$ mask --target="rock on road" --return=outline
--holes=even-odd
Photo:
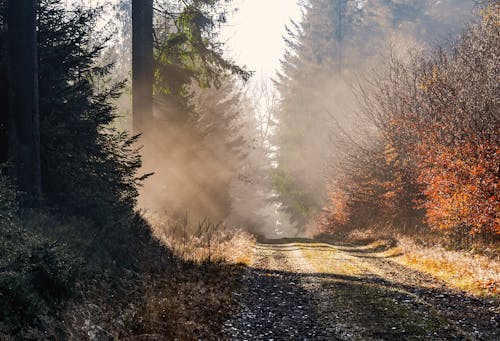
[[[432,277],[397,264],[372,250],[357,246],[346,246],[315,242],[303,239],[286,239],[259,243],[254,247],[253,262],[246,272],[241,291],[234,293],[241,307],[239,314],[225,324],[225,332],[229,340],[500,340],[499,330],[500,324],[498,301],[476,298],[448,287],[442,282]]]

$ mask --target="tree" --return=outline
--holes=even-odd
[[[273,143],[279,148],[277,159],[278,166],[274,176],[274,185],[285,210],[298,225],[304,225],[317,214],[327,196],[326,185],[332,160],[342,157],[342,152],[333,144],[345,134],[358,134],[359,107],[351,86],[358,83],[364,72],[372,72],[373,65],[378,65],[380,57],[385,53],[384,49],[396,36],[402,44],[401,50],[405,50],[409,41],[424,42],[449,33],[458,27],[457,23],[464,17],[471,6],[471,1],[464,0],[446,1],[427,0],[418,2],[406,0],[309,0],[304,8],[304,16],[300,24],[293,23],[286,39],[288,50],[283,60],[276,82],[281,101],[276,116],[280,123]]]
[[[173,9],[168,6],[169,1],[159,7],[158,26],[155,30],[155,100],[159,105],[159,116],[181,121],[189,122],[191,110],[189,103],[194,82],[198,88],[219,88],[227,79],[228,75],[234,75],[246,82],[252,74],[225,57],[222,48],[223,44],[219,40],[216,28],[225,23],[225,16],[226,8],[220,4],[221,0],[211,0],[205,1],[191,0],[183,2],[181,8]]]
[[[151,122],[153,118],[153,83],[154,79],[153,58],[153,0],[132,0],[132,73],[133,131],[137,133],[144,133]]]
[[[9,78],[10,136],[10,151],[14,166],[13,172],[20,190],[26,194],[26,205],[33,205],[38,201],[41,191],[40,140],[38,90],[38,62],[36,20],[37,0],[23,1],[11,0],[8,4],[8,19]]]
[[[332,84],[341,83],[341,70],[350,66],[343,60],[348,39],[352,42],[354,35],[354,30],[362,14],[357,8],[354,1],[336,0],[313,0],[305,9],[305,15],[300,25],[294,23],[294,30],[290,29],[287,39],[289,50],[282,62],[282,70],[276,81],[277,88],[280,93],[281,102],[277,111],[277,117],[280,122],[274,143],[279,147],[278,166],[274,175],[273,183],[278,195],[277,199],[282,202],[285,210],[297,225],[303,226],[319,211],[326,196],[326,157],[324,151],[329,142],[329,112],[333,106],[332,97],[329,93],[334,88]],[[337,102],[335,106],[341,106],[344,102]],[[351,65],[354,59],[351,54]]]
[[[215,29],[225,22],[226,7],[218,0],[190,0],[177,3],[170,1],[159,1],[155,3],[154,60],[155,80],[154,89],[155,125],[148,127],[144,158],[147,169],[155,172],[155,184],[146,183],[142,191],[145,195],[142,201],[149,209],[168,210],[171,216],[184,215],[188,211],[191,220],[210,218],[217,220],[226,218],[231,208],[229,188],[239,166],[240,148],[244,142],[240,137],[241,113],[239,109],[240,97],[237,84],[229,75],[238,76],[245,81],[251,74],[225,57]]]
[[[107,37],[96,34],[95,28],[100,10],[77,8],[66,12],[63,0],[39,0],[37,14],[39,68],[38,72],[40,127],[40,149],[43,199],[45,203],[94,220],[102,226],[108,226],[131,214],[138,195],[137,187],[141,178],[136,173],[141,165],[141,160],[134,143],[137,139],[117,130],[113,123],[117,115],[114,104],[125,84],[108,81],[113,64],[98,65],[100,57],[108,41]],[[0,87],[4,88],[8,82],[7,77],[6,41],[9,34],[8,28],[5,24],[7,0],[0,0],[0,77]],[[0,97],[0,113],[8,112],[8,99],[3,93]],[[4,125],[5,118],[2,114],[0,127]],[[5,129],[0,129],[1,134],[5,134]]]
[[[411,53],[409,60],[402,60],[392,55],[387,61],[383,73],[375,75],[363,86],[361,113],[368,123],[364,138],[358,141],[349,140],[350,144],[356,144],[355,148],[342,147],[346,152],[336,168],[325,223],[337,228],[346,224],[352,227],[383,225],[405,232],[431,228],[444,232],[450,242],[456,246],[467,246],[474,238],[490,241],[498,240],[500,233],[500,200],[498,196],[500,153],[499,139],[500,123],[498,112],[499,25],[500,5],[492,0],[481,9],[482,20],[469,25],[449,50],[438,49],[432,53]],[[347,216],[338,213],[347,211]]]

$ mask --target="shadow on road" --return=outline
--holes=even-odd
[[[382,339],[387,340],[432,339],[447,340],[464,339],[487,340],[499,339],[500,322],[498,301],[477,298],[448,288],[441,282],[428,275],[393,262],[377,254],[395,246],[394,242],[388,241],[379,245],[369,240],[355,245],[302,238],[291,238],[271,239],[259,238],[255,250],[272,251],[279,258],[293,257],[292,251],[303,250],[319,252],[345,253],[358,258],[374,258],[365,260],[373,266],[380,266],[391,273],[390,278],[383,275],[365,274],[348,275],[331,272],[299,272],[291,271],[287,268],[271,269],[257,265],[249,269],[254,287],[260,287],[259,298],[261,302],[271,302],[279,307],[284,306],[285,310],[279,308],[272,313],[281,319],[290,319],[290,312],[286,310],[294,305],[306,307],[305,298],[310,301],[309,305],[324,307],[320,313],[308,311],[309,316],[317,322],[294,322],[301,331],[306,329],[308,323],[321,324],[334,340],[339,331],[340,325],[348,329],[340,332],[360,336],[354,339]],[[305,296],[296,303],[287,302],[298,294]],[[316,288],[306,291],[295,287],[300,283],[301,287]],[[358,330],[349,330],[349,326],[363,326]],[[292,293],[283,297],[275,292]]]
[[[376,241],[373,239],[366,239],[355,242],[357,243],[334,242],[323,239],[297,238],[288,238],[270,239],[262,237],[257,237],[257,247],[264,247],[268,249],[279,251],[295,251],[298,249],[307,250],[322,251],[342,250],[351,253],[360,254],[359,257],[374,258],[391,258],[401,255],[401,253],[396,253],[389,256],[377,255],[379,256],[369,256],[369,254],[381,253],[395,247],[398,243],[394,240],[386,240],[375,245],[371,245]],[[360,255],[362,254],[367,254],[364,256]]]

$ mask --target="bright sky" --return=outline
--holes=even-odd
[[[285,44],[282,37],[285,33],[285,25],[289,24],[291,19],[297,21],[301,18],[300,7],[295,0],[234,0],[235,6],[239,9],[234,16],[228,19],[228,25],[222,29],[222,36],[226,44],[228,51],[228,55],[241,64],[246,65],[250,70],[255,71],[255,79],[262,79],[266,80],[273,76],[275,70],[279,67],[279,62],[285,50]]]
[[[229,4],[239,9],[234,15],[228,18],[228,24],[222,30],[221,38],[225,41],[229,56],[239,63],[246,66],[250,70],[255,71],[254,80],[267,80],[273,76],[274,72],[279,66],[279,61],[283,55],[285,48],[283,37],[285,33],[285,25],[289,24],[291,19],[299,21],[301,16],[300,7],[297,3],[298,0],[235,0]],[[119,0],[78,0],[92,7],[107,2],[115,2]],[[65,0],[69,5],[76,0]]]

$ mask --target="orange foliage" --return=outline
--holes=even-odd
[[[500,197],[498,196],[500,179],[500,146],[486,143],[477,146],[467,142],[461,146],[452,148],[443,146],[430,145],[424,145],[420,148],[423,155],[419,181],[425,185],[423,192],[427,198],[422,204],[426,211],[427,222],[432,226],[441,229],[449,229],[458,226],[468,226],[471,234],[486,233],[500,234]]]
[[[350,211],[348,205],[349,196],[347,194],[338,184],[332,184],[328,193],[328,198],[327,205],[323,209],[320,215],[317,220],[317,224],[321,230],[320,232],[332,232],[331,230],[334,228],[338,228],[343,226],[349,221],[350,215]]]
[[[373,81],[373,94],[364,99],[364,116],[378,129],[379,135],[349,151],[337,170],[329,196],[329,204],[322,218],[330,226],[375,224],[379,223],[400,226],[421,227],[427,225],[437,230],[452,232],[446,235],[463,235],[464,231],[491,241],[499,241],[500,232],[500,129],[498,77],[500,42],[500,3],[492,1],[481,12],[483,20],[467,28],[450,53],[438,49],[431,57],[415,57],[413,63],[407,64],[394,59],[389,60],[387,75]]]

